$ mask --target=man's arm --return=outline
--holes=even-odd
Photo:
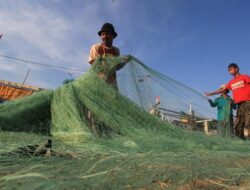
[[[217,106],[217,102],[218,102],[216,98],[214,102],[210,99],[208,99],[208,101],[211,107],[216,107]]]
[[[205,92],[206,97],[207,96],[210,96],[222,93],[223,92],[228,89],[226,86],[224,87],[219,89],[213,92],[207,93],[209,92]]]
[[[121,62],[117,65],[116,70],[120,70],[122,68],[130,61],[131,61],[131,56],[130,55],[126,55],[121,57]]]
[[[96,44],[92,46],[89,53],[89,57],[88,62],[91,64],[93,64],[96,58],[99,56],[98,51],[99,44]]]

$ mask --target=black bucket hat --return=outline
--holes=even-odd
[[[113,34],[115,39],[116,35],[117,37],[117,33],[116,33],[113,25],[109,23],[105,23],[102,27],[100,31],[98,33],[99,36],[101,36],[101,33],[104,32],[108,32]]]

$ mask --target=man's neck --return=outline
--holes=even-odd
[[[240,74],[238,71],[234,76],[234,78],[238,77]]]
[[[221,96],[225,98],[229,97],[228,96],[227,94],[222,94]]]
[[[109,48],[113,47],[112,46],[112,44],[107,44],[101,43],[104,47]]]

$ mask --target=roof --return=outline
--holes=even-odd
[[[19,83],[6,81],[4,80],[0,80],[0,100],[12,100],[20,97],[29,95],[33,94],[33,93],[44,89],[41,88],[35,87],[34,86],[26,85]]]

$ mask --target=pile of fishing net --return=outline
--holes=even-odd
[[[214,118],[214,110],[209,108],[206,98],[190,88],[149,68],[137,59],[131,56],[123,57],[102,57],[97,60],[90,70],[78,79],[68,83],[53,91],[45,90],[24,98],[17,99],[0,105],[0,189],[7,189],[162,189],[179,189],[226,189],[230,187],[248,187],[250,173],[249,160],[249,143],[235,138],[222,138],[215,136],[207,136],[198,130],[188,130],[179,125],[183,119],[188,119],[195,129],[203,128],[200,121],[208,121]],[[116,85],[108,84],[105,79],[114,74],[118,67]],[[100,79],[100,73],[104,76],[104,80]]]

